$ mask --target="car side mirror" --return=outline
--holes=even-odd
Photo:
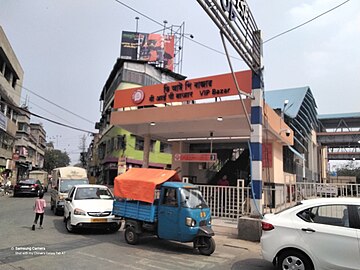
[[[67,198],[64,200],[71,202],[73,200],[71,198]]]

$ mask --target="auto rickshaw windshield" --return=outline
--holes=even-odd
[[[208,206],[203,198],[201,193],[198,189],[192,188],[181,188],[180,191],[181,199],[180,197],[182,207],[191,208],[208,208]]]

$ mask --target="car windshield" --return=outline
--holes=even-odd
[[[201,193],[198,189],[194,188],[182,188],[184,189],[180,189],[181,199],[181,203],[182,207],[193,208],[208,208],[208,206],[203,198]]]
[[[112,194],[108,188],[96,187],[78,187],[75,196],[75,200],[95,199],[110,200],[114,199]]]
[[[60,179],[60,184],[59,191],[62,193],[68,193],[72,186],[82,184],[88,184],[88,180],[86,179],[62,179],[61,181]]]
[[[36,179],[27,179],[19,181],[19,184],[36,184]]]

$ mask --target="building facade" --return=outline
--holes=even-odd
[[[42,169],[44,162],[45,139],[46,133],[41,124],[34,124],[30,123],[30,113],[26,106],[20,107],[22,87],[24,72],[1,26],[0,27],[0,172],[2,179],[7,178],[11,180],[12,184],[15,184],[17,180],[28,176],[28,172],[33,169]]]
[[[0,27],[0,171],[3,178],[10,178],[13,184],[14,184],[17,178],[13,176],[13,172],[15,169],[15,161],[18,157],[14,150],[17,128],[17,121],[20,114],[18,107],[20,105],[21,89],[24,73],[22,68],[1,26]]]
[[[184,79],[185,77],[165,69],[152,66],[145,61],[139,61],[125,60],[119,58],[115,64],[107,80],[100,96],[101,108],[101,117],[100,121],[96,123],[96,127],[99,131],[99,134],[95,135],[88,152],[89,166],[88,170],[94,182],[102,183],[112,185],[115,177],[121,172],[132,167],[143,167],[144,138],[131,133],[125,129],[110,124],[110,117],[114,102],[114,95],[116,90],[159,84]],[[153,139],[151,141],[149,161],[147,167],[162,168],[170,167],[172,160],[170,144]],[[130,110],[142,109],[135,106]]]
[[[284,171],[290,174],[296,175],[296,182],[320,182],[320,176],[321,158],[319,145],[316,134],[319,130],[319,123],[316,103],[312,93],[310,87],[306,86],[305,87],[293,88],[270,91],[265,92],[266,101],[284,120],[294,132],[294,145],[284,147]]]
[[[29,151],[29,158],[31,162],[33,170],[37,169],[42,169],[44,165],[44,158],[46,147],[46,132],[41,123],[30,123],[30,142],[29,147],[31,148]]]

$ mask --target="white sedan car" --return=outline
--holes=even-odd
[[[112,212],[114,196],[113,195],[108,187],[101,185],[90,185],[76,185],[71,188],[65,201],[64,214],[65,225],[68,232],[73,232],[75,228],[94,228],[105,229],[115,231],[119,230],[121,225],[120,221],[116,219]]]
[[[262,227],[261,246],[264,259],[273,263],[279,269],[308,270],[322,270],[333,269],[360,270],[360,198],[322,198],[318,199],[304,200],[298,205],[275,214],[266,214],[262,221]]]

